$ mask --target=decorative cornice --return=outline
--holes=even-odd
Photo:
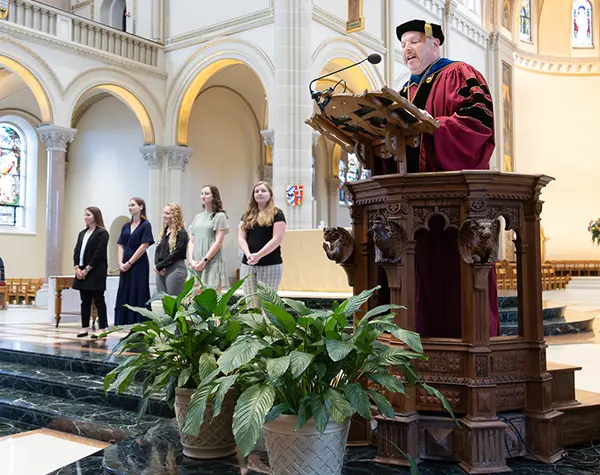
[[[312,13],[312,19],[317,22],[345,36],[348,36],[346,30],[346,20],[342,19],[319,7],[313,4]],[[385,53],[387,49],[382,39],[380,39],[363,30],[350,35],[362,44],[375,51],[381,53]],[[442,0],[433,0],[436,1],[444,1]],[[432,0],[427,0],[425,1],[429,2]]]
[[[519,68],[543,74],[564,75],[600,75],[600,58],[567,58],[543,56],[528,53],[518,50],[513,53],[514,61],[514,65]]]
[[[263,137],[264,143],[266,146],[269,145],[273,147],[274,145],[274,130],[272,129],[265,129],[260,131],[260,132]]]
[[[45,144],[48,151],[57,151],[66,152],[67,145],[74,139],[77,129],[44,124],[36,128],[42,142]]]
[[[167,52],[191,46],[203,42],[209,41],[214,38],[238,33],[263,26],[274,22],[274,0],[271,0],[269,8],[264,9],[223,22],[212,25],[190,32],[167,38],[165,51]]]
[[[166,156],[168,161],[169,169],[173,169],[178,170],[185,171],[185,167],[193,153],[193,149],[183,146],[170,146],[168,147],[164,147],[163,152]]]
[[[140,148],[140,152],[150,168],[161,168],[164,158],[163,147],[155,145],[145,145]]]
[[[126,69],[137,69],[162,78],[167,78],[167,73],[156,67],[151,66],[116,55],[98,50],[94,48],[73,42],[67,42],[51,35],[40,32],[9,22],[0,22],[0,32],[4,31],[13,38],[17,38],[37,44],[54,48],[58,47],[61,49],[69,51],[81,56],[89,58],[91,56],[102,60],[103,61],[121,66]],[[158,50],[162,50],[163,46],[157,45]]]
[[[422,9],[424,13],[431,15],[437,19],[441,21],[443,18],[446,0],[412,0],[412,4],[413,3]]]

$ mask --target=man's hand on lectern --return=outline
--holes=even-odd
[[[419,109],[420,112],[427,118],[434,120],[433,116],[432,116],[425,110]]]

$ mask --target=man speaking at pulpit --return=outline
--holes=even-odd
[[[489,88],[481,73],[466,63],[441,57],[440,47],[444,42],[444,36],[441,26],[420,20],[412,20],[398,26],[396,32],[402,46],[404,62],[412,75],[400,91],[401,95],[439,122],[439,128],[431,135],[424,134],[413,146],[407,147],[407,173],[452,171],[487,169],[495,146],[493,106]],[[461,288],[460,257],[457,244],[457,231],[452,229],[444,230],[443,220],[432,219],[429,224],[430,230],[421,232],[417,235],[416,270],[417,331],[424,337],[443,337],[456,338],[461,336]],[[490,336],[498,336],[500,332],[495,265],[489,275]]]

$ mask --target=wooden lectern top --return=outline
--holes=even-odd
[[[439,127],[439,122],[426,114],[394,90],[384,86],[381,91],[370,92],[366,91],[360,95],[326,91],[320,96],[318,104],[320,110],[305,122],[349,153],[354,153],[365,167],[372,170],[374,158],[394,158],[400,165],[401,174],[406,170],[406,146],[418,146],[420,135],[431,134]]]

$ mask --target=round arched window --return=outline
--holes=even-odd
[[[24,159],[24,142],[20,131],[12,125],[8,123],[0,123],[0,225],[9,226],[21,226],[23,217],[24,186],[25,180],[23,173],[25,168]]]

